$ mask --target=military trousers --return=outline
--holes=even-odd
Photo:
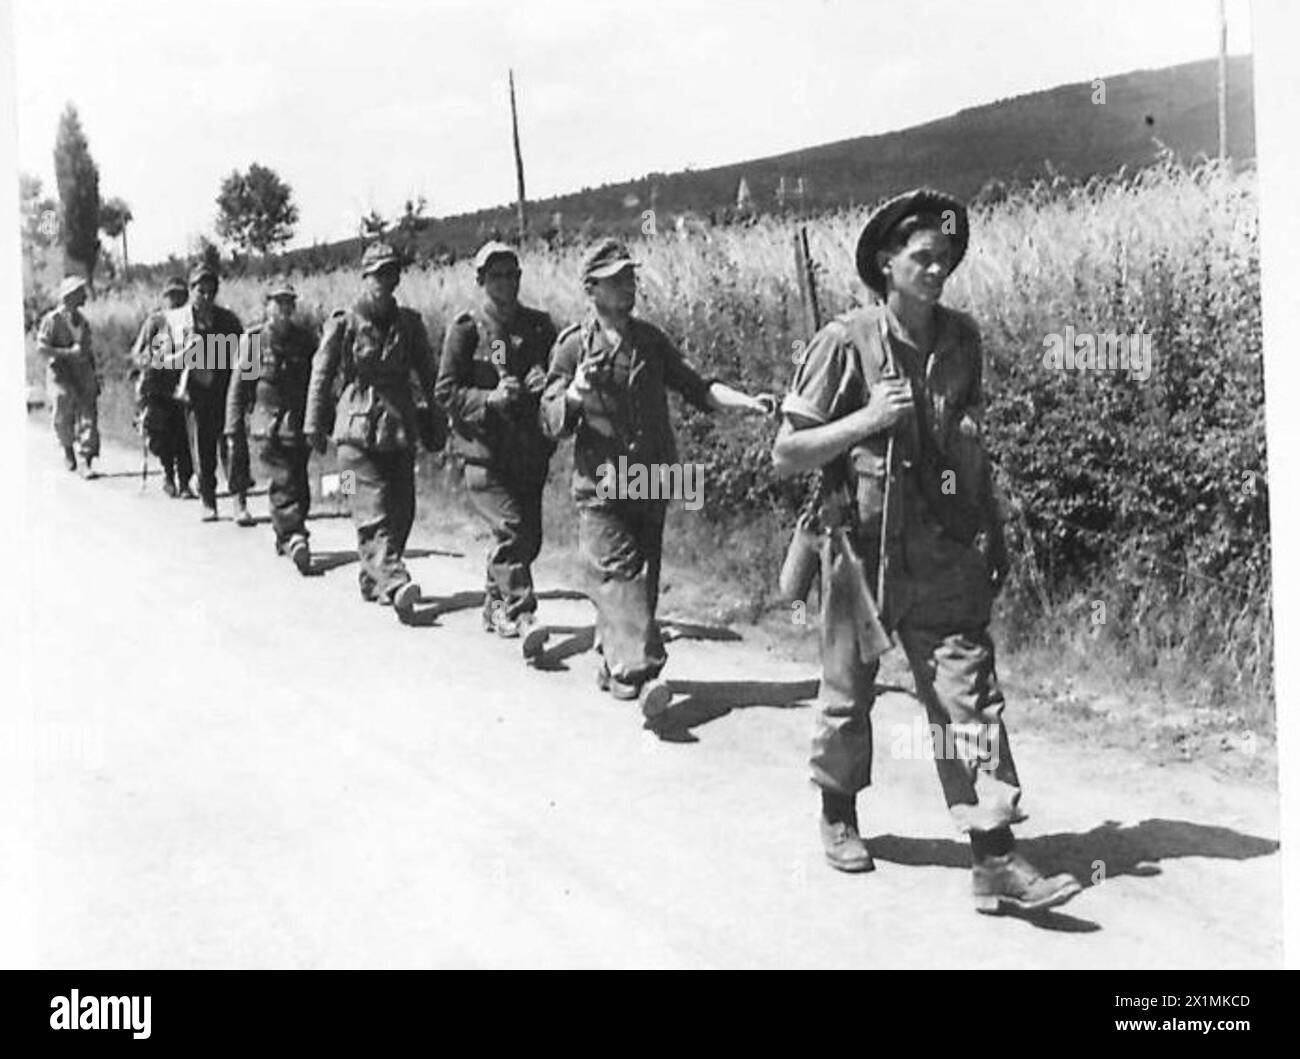
[[[295,537],[309,538],[306,522],[310,509],[311,496],[308,469],[310,449],[305,442],[296,445],[286,444],[274,438],[261,439],[259,446],[259,459],[269,478],[268,496],[271,521],[277,545],[282,547]]]
[[[93,365],[87,357],[66,355],[50,361],[47,367],[46,387],[51,406],[52,424],[59,443],[64,449],[75,448],[84,459],[98,458],[100,450],[97,403],[99,391]]]
[[[246,445],[227,448],[228,442],[224,435],[225,407],[224,395],[217,392],[220,388],[215,386],[206,388],[196,387],[190,390],[189,408],[194,427],[194,442],[197,453],[199,495],[204,503],[215,503],[218,462],[224,462],[228,487],[233,493],[248,488],[248,451]]]
[[[356,529],[360,564],[359,581],[362,597],[368,600],[390,599],[396,590],[412,579],[402,559],[414,520],[415,506],[414,452],[407,450],[379,452],[344,443],[338,446],[338,467],[351,489],[352,518]]]
[[[521,614],[536,612],[537,606],[531,570],[542,545],[542,496],[546,480],[544,468],[540,476],[535,473],[513,473],[504,469],[470,463],[465,466],[464,477],[468,498],[475,511],[489,526],[494,538],[488,548],[484,610],[485,620],[499,611],[503,618],[514,620]]]
[[[579,543],[588,581],[588,592],[597,610],[596,645],[611,676],[625,683],[640,684],[657,676],[666,663],[667,656],[655,617],[658,601],[666,501],[624,500],[603,501],[579,507]]]
[[[979,550],[946,538],[931,524],[907,527],[892,564],[885,607],[908,661],[927,723],[891,741],[891,753],[913,757],[933,757],[949,812],[960,831],[996,829],[1026,818],[1019,806],[1021,791],[1002,714],[1006,703],[996,677],[994,646],[987,630],[992,599],[986,566]],[[870,784],[873,749],[871,718],[878,662],[863,662],[859,648],[860,625],[849,566],[825,550],[822,574],[821,681],[810,764],[814,783],[825,789],[852,796]],[[879,539],[858,540],[857,547],[874,593]]]
[[[194,472],[184,405],[177,399],[159,394],[142,399],[142,425],[148,449],[162,464],[166,475],[175,476],[178,485],[187,484]]]

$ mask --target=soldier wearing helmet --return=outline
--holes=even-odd
[[[99,455],[100,446],[97,405],[100,384],[92,347],[91,328],[81,311],[87,297],[87,281],[80,276],[68,276],[59,287],[59,305],[43,317],[38,328],[36,341],[38,352],[47,359],[47,390],[51,403],[53,428],[64,455],[65,464],[70,471],[77,471],[77,448],[82,456],[84,477],[96,478],[93,462]]]

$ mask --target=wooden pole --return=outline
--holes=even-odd
[[[1219,50],[1218,73],[1218,106],[1219,156],[1220,160],[1227,159],[1227,26],[1225,0],[1219,0]]]
[[[517,218],[519,239],[522,245],[527,233],[525,182],[519,135],[515,90],[512,70],[509,70],[509,83],[513,144],[516,174],[517,192]]]

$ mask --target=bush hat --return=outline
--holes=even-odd
[[[966,253],[969,241],[969,220],[965,205],[951,195],[928,188],[919,188],[894,197],[877,208],[868,219],[858,239],[855,258],[858,273],[868,288],[883,297],[885,293],[885,278],[876,260],[877,255],[884,247],[892,230],[907,217],[919,214],[934,214],[944,222],[944,234],[948,235],[954,252],[952,270],[956,269]],[[951,231],[947,224],[950,217],[954,223]]]

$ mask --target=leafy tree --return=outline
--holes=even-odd
[[[92,277],[100,249],[98,234],[100,223],[99,175],[97,166],[90,155],[87,142],[75,107],[69,103],[60,119],[54,153],[56,180],[62,208],[62,234],[65,259],[83,267],[86,277]]]
[[[292,189],[271,169],[253,162],[246,173],[233,172],[223,181],[217,201],[219,211],[216,226],[218,236],[244,250],[261,254],[290,240],[299,213],[292,201]]]
[[[123,271],[129,268],[127,245],[127,227],[133,220],[133,214],[128,204],[119,197],[113,197],[100,206],[100,229],[111,238],[121,238],[122,247]]]
[[[22,173],[19,182],[20,186],[21,244],[24,255],[33,260],[36,251],[45,249],[52,245],[58,233],[57,204],[54,199],[43,195],[43,186],[40,178]]]

